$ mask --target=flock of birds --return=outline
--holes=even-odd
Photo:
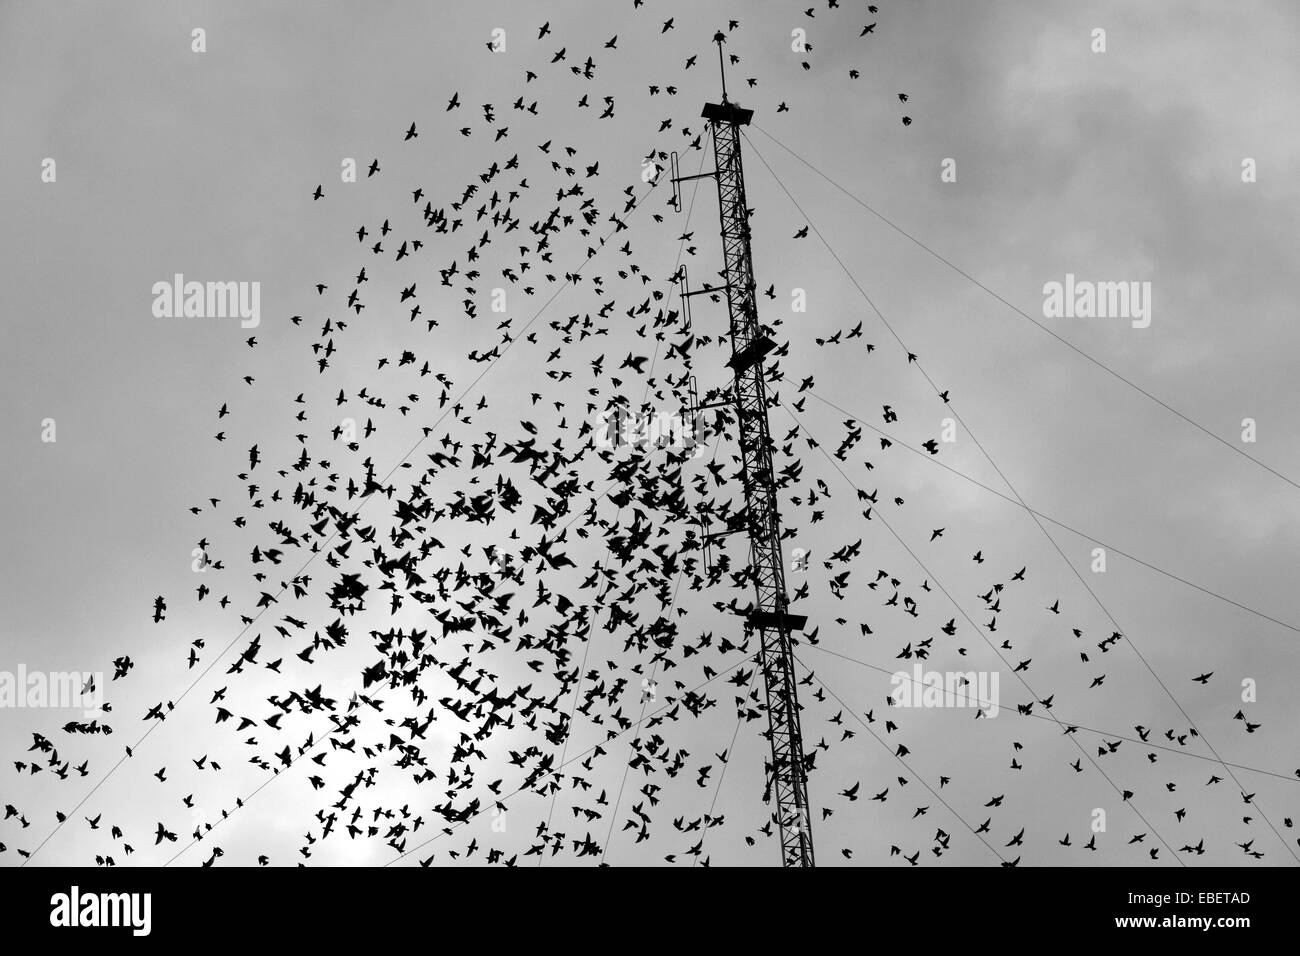
[[[750,783],[764,759],[765,699],[754,645],[739,628],[753,585],[739,542],[705,559],[699,515],[715,528],[735,525],[744,510],[735,447],[716,437],[701,459],[682,447],[602,444],[597,419],[612,409],[682,409],[693,374],[712,384],[705,400],[725,397],[723,322],[687,320],[672,291],[682,256],[720,262],[712,235],[668,223],[666,178],[612,177],[593,149],[542,132],[567,127],[566,108],[599,131],[622,103],[599,90],[608,62],[629,44],[617,34],[589,50],[561,41],[544,22],[535,37],[553,47],[502,101],[472,105],[468,91],[453,92],[438,122],[403,122],[394,152],[365,166],[374,207],[351,233],[356,268],[316,283],[310,307],[271,332],[300,348],[311,383],[281,408],[253,373],[213,413],[216,443],[257,436],[238,456],[235,494],[217,493],[191,508],[205,573],[191,595],[158,594],[145,618],[168,633],[186,635],[189,612],[220,613],[234,639],[185,638],[173,676],[137,714],[112,709],[113,692],[136,668],[129,652],[115,657],[103,714],[37,734],[0,787],[0,859],[35,860],[44,837],[72,827],[98,865],[119,865],[144,846],[163,862],[195,847],[204,866],[226,859],[253,797],[215,784],[234,767],[320,805],[279,810],[306,827],[292,855],[261,846],[234,863],[305,863],[338,841],[382,844],[381,861],[515,863],[556,859],[606,862],[646,844],[660,861],[707,865],[716,845],[756,847],[751,863],[775,863],[768,779],[714,811],[737,745],[753,755]],[[816,649],[849,648],[884,674],[915,662],[961,662],[985,642],[1010,655],[1021,680],[1037,663],[1014,634],[1045,627],[1077,657],[1070,712],[1087,715],[1087,693],[1103,686],[1120,635],[1063,623],[1063,600],[1037,601],[1027,566],[986,574],[981,623],[960,622],[932,577],[866,565],[880,521],[908,508],[902,495],[837,485],[841,464],[868,480],[901,438],[869,446],[860,422],[844,421],[833,453],[808,431],[812,374],[782,390],[792,338],[805,355],[810,341],[762,314],[779,347],[767,362],[774,395],[796,417],[787,432],[772,412],[778,483],[790,542],[815,542],[808,575],[791,574],[793,605],[813,608],[809,632],[798,637],[800,666],[813,664]],[[1073,778],[1139,749],[1153,776],[1197,740],[1195,727],[1171,726],[1100,737],[1095,757],[1016,737],[1003,765],[981,777],[912,773],[906,731],[915,714],[891,706],[879,677],[869,699],[841,700],[811,666],[800,677],[810,789],[820,825],[841,814],[821,857],[915,865],[978,838],[1007,866],[1031,843],[1043,857],[1134,845],[1159,862],[1164,844],[1139,826],[1100,839],[1081,822],[1029,836],[995,780],[1035,763]],[[384,184],[426,142],[444,151],[463,139],[490,156],[460,182]],[[693,101],[656,124],[646,160],[662,168],[673,149],[707,167],[710,140]],[[129,775],[155,824],[146,829],[76,802],[105,774]],[[156,766],[150,752],[182,711],[203,710],[207,732],[182,744],[189,758]],[[1188,858],[1229,837],[1182,807],[1171,822]],[[858,320],[814,342],[859,362],[879,361]],[[860,807],[900,808],[884,859],[868,855],[857,835],[883,827]],[[1057,693],[1022,693],[1011,731],[1051,714]],[[986,818],[927,825],[960,788]],[[55,803],[19,805],[19,779],[57,777]],[[676,29],[672,16],[656,26],[634,18],[643,45]],[[637,111],[679,94],[675,82],[657,81]],[[376,325],[409,344],[373,357]],[[801,11],[808,18],[849,17],[847,2]],[[343,388],[341,370],[369,363],[362,388]],[[730,68],[742,67],[733,19],[724,32]],[[852,5],[868,16],[858,40],[873,42],[878,6]],[[507,290],[509,314],[483,307],[495,287]],[[881,428],[900,428],[899,403],[882,405]],[[711,410],[709,431],[726,434],[731,412]],[[1179,784],[1150,777],[1137,790],[1174,792]],[[1263,839],[1238,842],[1249,859],[1264,858]],[[684,69],[708,62],[707,35]],[[310,192],[312,205],[335,198],[323,183]],[[1204,788],[1230,788],[1218,773],[1205,773]],[[676,248],[677,264],[655,267],[665,248]],[[195,802],[221,805],[195,823]],[[982,575],[987,545],[969,557]],[[1096,736],[1067,721],[1067,737]],[[940,526],[926,545],[948,548]],[[1238,711],[1243,734],[1261,729]]]

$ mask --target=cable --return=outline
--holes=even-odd
[[[952,404],[934,383],[917,358],[906,346],[888,321],[845,265],[842,260],[802,208],[759,151],[750,143],[760,160],[786,195],[795,206],[848,277],[906,353],[911,364],[915,364],[918,370],[976,444],[980,451],[1040,530],[1119,633],[1124,632],[1092,588],[1088,585],[1017,491]],[[1181,703],[1151,666],[1130,636],[1127,643],[1189,723],[1241,790],[1243,797],[1247,796],[1232,772],[1222,760],[1208,738],[1197,728]],[[1300,859],[1262,809],[1253,803],[1253,798],[1247,800],[1258,811],[1270,828],[1299,864]]]
[[[420,849],[444,837],[471,820],[485,812],[487,807],[456,823],[439,834],[406,851],[384,865],[386,867],[398,862]],[[562,770],[569,765],[582,759],[610,741],[621,736],[634,728],[630,727],[611,734],[605,739],[573,757],[566,760],[557,770]],[[714,681],[731,673],[749,661],[756,661],[755,657],[747,656],[735,664],[713,675],[691,689],[688,693],[695,693]],[[525,790],[524,785],[496,801],[502,804]],[[651,717],[670,707],[670,703],[665,703],[653,712]]]
[[[709,823],[716,805],[723,781],[734,757],[734,748],[745,714],[743,706],[737,706],[737,718],[729,746],[725,752],[727,756],[714,788],[714,792],[708,810],[705,815],[705,828],[699,844],[700,851],[711,827]],[[751,674],[741,701],[747,698],[753,686],[754,681],[761,669],[756,667]],[[699,853],[693,855],[692,868],[699,862]]]
[[[902,757],[892,748],[865,722],[810,668],[796,655],[795,660],[808,671],[811,677],[815,680],[839,703],[842,708],[850,713],[867,732],[911,774],[925,786],[928,791],[945,806],[953,816],[985,845],[1001,862],[1005,866],[1010,866],[1003,856],[983,838],[983,836],[958,813],[928,783],[923,776],[912,769]]]
[[[583,659],[578,672],[578,679],[575,688],[560,758],[562,763],[565,758],[572,733],[572,723],[586,670],[586,665],[591,645],[591,640],[588,636],[584,642],[584,650]],[[675,278],[679,273],[682,255],[686,239],[679,240],[679,245],[673,270],[671,274]],[[692,191],[692,196],[684,226],[689,226],[690,219],[692,214],[699,183],[698,177]],[[553,794],[546,822],[546,831],[548,835],[554,811],[556,794]],[[659,341],[656,340],[654,357],[652,361],[648,378],[652,376],[659,354]],[[605,555],[602,576],[607,572],[611,553],[607,550]],[[650,388],[648,379],[643,393],[642,403],[643,407]],[[702,150],[699,170],[702,170],[706,157]],[[538,867],[540,868],[544,862],[544,857],[539,854]],[[616,514],[615,521],[624,509],[620,506]],[[606,587],[606,595],[612,588],[612,584]],[[604,859],[604,852],[602,852],[602,862]],[[590,634],[590,627],[588,627],[588,634]],[[610,488],[617,480],[611,483]]]
[[[881,514],[876,516],[895,539],[934,583],[1005,667],[1019,680],[1034,700],[1042,700],[1019,671],[1012,668],[995,646],[932,572]],[[1125,798],[1122,791],[1073,736],[1069,735],[1073,744],[1121,797],[1123,803],[1134,811],[1142,821],[1156,836],[1181,866],[1186,866],[1159,832],[1146,818],[1134,802]],[[825,450],[801,421],[786,409],[789,416],[855,492],[860,490]],[[1064,732],[1064,725],[1052,714],[1052,718]]]
[[[1232,444],[1089,354],[1017,307],[881,214],[764,129],[754,124],[755,128],[826,181],[881,221],[988,294],[1082,357],[1230,450],[1243,457],[1300,491],[1300,484],[1251,455],[1241,448]]]
[[[522,336],[570,283],[566,281],[558,286],[551,296],[522,328],[519,334],[510,340],[497,356],[493,358],[462,393],[422,436],[384,477],[379,484],[384,484],[415,452],[446,417],[473,389]],[[177,705],[226,654],[264,613],[271,603],[275,603],[315,560],[339,534],[337,521],[335,528],[292,577],[236,636],[208,665],[177,699]],[[64,819],[59,821],[56,826],[19,866],[24,868],[61,829],[66,821],[72,818],[80,808],[116,771],[126,761],[124,756],[101,778]],[[621,228],[617,225],[602,238],[598,246],[590,251],[581,265],[571,274],[575,277],[580,274],[604,246],[606,241]],[[132,753],[153,731],[163,721],[158,721],[149,728],[130,749]],[[656,184],[652,183],[634,203],[633,210],[639,209]],[[373,497],[368,492],[350,518],[355,519]]]
[[[1066,726],[1074,730],[1083,730],[1105,738],[1117,739],[1177,755],[1217,764],[1222,763],[1213,757],[1163,745],[1147,740],[1091,727],[1066,720]],[[838,652],[817,644],[808,644],[811,648],[897,679],[905,679],[919,688],[931,686],[901,671],[890,670]],[[1240,764],[1230,764],[1236,768],[1294,783],[1300,783],[1300,778],[1283,773]],[[965,693],[966,700],[974,700],[985,706],[999,706],[997,702],[977,698],[968,688]],[[1046,716],[1017,708],[1017,715],[1042,720],[1052,720]]]
[[[1076,535],[1188,587],[1296,633],[1300,633],[1300,627],[1281,620],[1182,577],[1132,554],[1031,507],[983,483],[971,476],[957,470],[936,457],[903,441],[811,390],[805,389],[806,393],[819,401],[925,460],[938,466],[1009,503]],[[779,379],[792,386],[796,384],[784,375],[780,375]]]

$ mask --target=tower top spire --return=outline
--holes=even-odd
[[[721,46],[725,43],[726,37],[722,31],[718,31],[713,38],[714,42],[718,45],[719,60],[722,90],[722,100],[724,104],[728,103],[725,81],[725,60]]]

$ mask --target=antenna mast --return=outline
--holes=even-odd
[[[715,177],[719,196],[724,285],[683,291],[683,296],[726,293],[732,356],[726,364],[733,373],[731,404],[737,419],[745,502],[745,513],[724,532],[705,535],[706,550],[711,538],[746,529],[750,540],[750,573],[755,585],[755,605],[745,616],[746,637],[757,633],[766,694],[771,750],[771,783],[784,867],[811,867],[815,865],[791,633],[803,630],[807,616],[789,613],[777,492],[773,469],[764,359],[776,346],[758,321],[747,208],[740,149],[741,127],[750,124],[753,112],[728,101],[725,85],[724,33],[713,37],[718,46],[723,92],[721,104],[705,104],[702,115],[711,125],[716,171],[701,175]],[[701,177],[678,177],[675,153],[672,160],[674,207],[681,211],[677,183]]]

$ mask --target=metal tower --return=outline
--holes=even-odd
[[[706,177],[717,179],[724,264],[723,285],[683,291],[684,301],[697,294],[726,293],[732,356],[726,364],[733,372],[731,404],[736,414],[746,510],[726,533],[747,529],[750,541],[750,573],[755,585],[755,606],[746,614],[746,634],[758,634],[769,721],[771,789],[776,799],[774,818],[779,830],[783,867],[810,867],[814,865],[811,825],[791,634],[804,628],[807,617],[790,613],[785,581],[781,529],[769,431],[764,359],[776,346],[758,322],[747,209],[740,148],[741,127],[749,124],[754,112],[728,101],[723,67],[722,104],[706,104],[701,115],[710,123],[716,164],[715,172],[679,177],[675,153],[671,161],[675,208],[680,210],[679,182]],[[714,36],[722,66],[722,32]]]

